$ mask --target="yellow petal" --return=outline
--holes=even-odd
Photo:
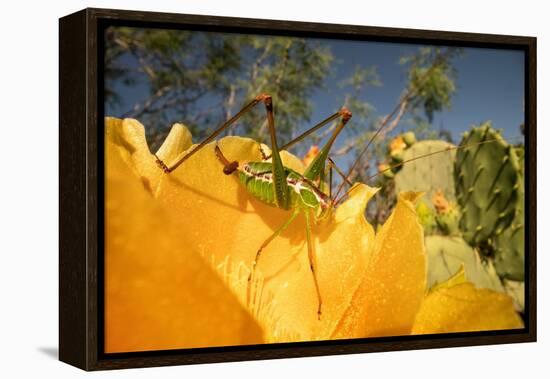
[[[139,121],[132,119],[120,119],[105,117],[105,144],[112,143],[114,148],[133,173],[139,177],[149,192],[154,193],[162,176],[162,172],[156,167],[154,156],[150,153],[145,136],[144,126]],[[108,164],[109,155],[109,151],[106,150],[106,161]]]
[[[136,258],[135,266],[117,270],[122,279],[112,280],[107,289],[112,295],[111,316],[120,322],[113,327],[111,341],[134,346],[179,345],[183,336],[190,336],[194,346],[261,342],[259,323],[265,333],[264,339],[269,342],[286,342],[320,339],[410,334],[417,313],[422,314],[429,299],[445,290],[454,290],[459,287],[443,288],[430,294],[422,304],[426,283],[426,261],[422,229],[413,210],[419,194],[407,193],[400,196],[393,213],[376,236],[364,217],[365,205],[376,190],[358,184],[332,216],[315,223],[312,228],[314,263],[323,303],[321,321],[317,320],[317,298],[307,253],[304,217],[300,216],[288,229],[263,249],[250,294],[247,290],[249,268],[263,242],[291,216],[291,212],[267,205],[251,196],[239,182],[236,175],[224,176],[221,164],[214,153],[214,143],[206,146],[168,176],[155,166],[155,158],[148,149],[141,124],[134,120],[108,120],[107,154],[120,156],[119,162],[113,161],[107,165],[107,188],[125,188],[121,183],[134,180],[134,188],[118,195],[117,212],[108,216],[108,230],[115,230],[130,251],[117,247],[123,256],[110,256],[121,267]],[[261,160],[259,144],[247,138],[229,137],[217,142],[228,160],[242,163]],[[169,165],[192,141],[185,127],[176,125],[165,143],[156,154]],[[189,326],[205,317],[212,325],[218,322],[218,308],[214,309],[212,303],[227,310],[228,329],[201,337]],[[158,290],[145,292],[146,303],[142,297],[143,278],[168,294],[175,291],[174,280],[186,280],[181,299],[176,296],[167,312]],[[291,154],[282,151],[283,164],[303,173],[303,163]],[[159,330],[137,332],[146,343],[134,341],[131,333],[150,323]],[[192,314],[173,313],[189,306]],[[136,287],[122,288],[123,284],[136,281]],[[127,296],[127,304],[115,296]],[[141,249],[149,253],[140,255],[134,252]],[[240,335],[231,325],[240,325]],[[155,249],[159,252],[152,257],[149,252]],[[213,314],[202,315],[204,308]],[[124,331],[123,335],[116,335],[116,330]],[[249,314],[253,315],[258,324],[252,321]],[[130,229],[123,231],[122,223]],[[205,327],[195,328],[203,333]]]
[[[184,125],[179,123],[175,123],[172,127],[168,135],[159,149],[156,153],[157,157],[166,162],[170,162],[177,159],[179,155],[191,147],[192,143],[192,137],[190,132]]]
[[[105,348],[107,352],[117,352],[251,344],[263,343],[261,329],[218,276],[193,247],[193,238],[184,230],[178,230],[170,223],[165,210],[158,204],[145,187],[140,175],[132,171],[134,162],[148,162],[139,158],[146,155],[127,140],[128,134],[122,129],[110,128],[106,144],[106,166],[105,315]],[[120,128],[124,123],[115,121],[115,127]]]
[[[351,192],[348,200],[337,209],[334,217],[313,227],[312,233],[314,249],[316,274],[318,279],[322,301],[322,313],[321,320],[317,319],[317,309],[318,303],[312,274],[310,270],[303,222],[298,224],[296,232],[301,241],[301,245],[291,250],[295,257],[288,269],[268,278],[271,282],[269,287],[274,293],[275,314],[279,324],[272,334],[268,333],[265,337],[275,342],[291,341],[325,340],[331,338],[331,334],[348,308],[355,290],[360,284],[374,244],[374,231],[371,225],[365,220],[364,211],[367,203],[377,190],[364,185],[356,185],[355,190]],[[282,238],[275,241],[265,253],[280,254],[293,246],[285,244],[286,240]]]
[[[416,317],[412,333],[419,334],[464,332],[522,328],[523,322],[516,312],[511,298],[504,294],[486,289],[477,289],[470,283],[464,283],[452,286],[442,286],[431,292],[424,300]]]
[[[260,245],[272,234],[275,229],[290,217],[290,212],[275,208],[251,197],[235,176],[223,174],[223,166],[214,153],[214,142],[200,150],[169,175],[165,175],[156,194],[158,203],[163,205],[175,228],[186,231],[193,238],[192,245],[219,271],[232,287],[233,291],[258,319],[273,320],[264,314],[270,314],[271,304],[270,290],[262,287],[255,291],[254,304],[247,304],[246,287],[249,267]],[[228,160],[241,162],[261,160],[260,145],[251,139],[236,137],[227,137],[218,142],[220,148]],[[259,264],[259,271],[266,275],[272,275],[278,270],[285,267],[292,256],[290,248],[272,254],[266,251]],[[304,239],[294,237],[291,244],[300,246]],[[295,231],[296,226],[292,225],[285,237]],[[267,272],[263,272],[266,267],[272,268]]]
[[[284,163],[284,166],[293,170],[300,173],[303,173],[305,169],[305,166],[302,160],[287,151],[283,150],[280,153],[281,158]],[[272,151],[266,144],[262,144],[262,150],[266,156],[270,156]],[[271,158],[266,161],[271,162]]]
[[[431,287],[429,293],[433,293],[435,291],[445,288],[449,288],[457,285],[466,283],[467,281],[466,274],[464,266],[464,264],[461,264],[461,265],[457,272],[444,282],[435,284],[432,288]]]
[[[351,302],[344,316],[333,333],[332,338],[351,338],[400,335],[409,333],[423,297],[426,284],[426,257],[423,240],[423,230],[417,219],[414,206],[419,194],[406,193],[400,195],[396,206],[392,214],[376,235],[374,251],[370,257],[360,285],[355,291]]]

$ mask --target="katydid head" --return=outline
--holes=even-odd
[[[215,149],[215,154],[218,159],[224,165],[223,172],[226,175],[230,175],[232,174],[238,169],[239,165],[237,161],[232,161],[230,162],[224,155],[219,147],[217,143],[216,142]]]
[[[238,162],[234,161],[232,162],[230,162],[229,165],[224,166],[223,171],[224,174],[226,175],[230,175],[237,170],[238,166]]]

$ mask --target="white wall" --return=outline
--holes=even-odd
[[[303,376],[314,378],[343,376],[378,377],[468,378],[472,377],[516,378],[539,371],[549,372],[549,302],[540,295],[548,296],[550,269],[546,255],[550,243],[546,238],[550,206],[548,198],[549,184],[546,165],[550,162],[550,131],[545,125],[548,120],[548,72],[543,69],[550,67],[548,20],[542,1],[485,2],[464,0],[445,3],[441,1],[362,1],[340,0],[327,2],[287,0],[245,2],[241,0],[220,1],[206,0],[171,1],[163,0],[59,1],[35,2],[20,0],[2,2],[0,78],[1,113],[0,118],[0,219],[2,223],[0,234],[0,375],[5,378],[28,377],[77,377],[83,373],[51,358],[57,346],[57,140],[58,102],[57,98],[58,66],[57,18],[87,6],[307,21],[538,36],[538,79],[539,191],[539,263],[539,342],[535,344],[461,348],[346,356],[252,362],[124,371],[99,375],[113,377],[192,377],[196,375],[216,377],[236,377],[251,376],[260,378]]]

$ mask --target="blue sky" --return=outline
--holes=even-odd
[[[522,51],[479,48],[465,48],[462,55],[452,61],[457,72],[456,84],[457,90],[452,99],[452,107],[436,113],[431,126],[436,129],[443,128],[451,132],[454,140],[458,143],[461,134],[473,124],[491,120],[494,127],[502,129],[506,138],[518,143],[521,136],[519,125],[524,121],[524,56]],[[350,90],[338,87],[337,83],[351,74],[356,65],[367,66],[375,66],[382,82],[382,86],[369,88],[363,98],[375,107],[377,116],[385,115],[393,109],[406,83],[405,68],[398,63],[400,57],[416,52],[420,45],[322,39],[318,42],[328,45],[337,60],[333,73],[327,78],[324,88],[316,91],[311,98],[313,107],[312,124],[322,119],[342,105],[345,93]],[[149,93],[147,85],[143,81],[132,87],[116,86],[124,100],[118,107],[106,106],[106,115],[120,116],[130,109],[134,104],[148,97]],[[407,129],[410,125],[402,121],[398,129]],[[309,125],[300,125],[300,130],[305,130]]]
[[[496,128],[503,129],[506,138],[516,138],[520,136],[519,125],[524,121],[524,56],[522,51],[475,48],[465,48],[462,55],[453,61],[457,72],[456,86],[457,90],[453,96],[451,109],[436,113],[432,124],[434,128],[444,128],[452,132],[454,139],[458,139],[461,133],[475,123],[491,120]],[[312,98],[315,104],[313,119],[322,119],[324,109],[337,108],[339,102],[343,101],[344,90],[336,86],[337,79],[348,76],[356,64],[366,66],[376,66],[383,85],[379,87],[371,87],[363,99],[374,105],[378,114],[385,115],[393,109],[406,82],[404,67],[398,64],[399,57],[417,52],[419,45],[382,43],[373,42],[324,40],[332,47],[333,54],[341,61],[334,77],[329,79],[326,90],[320,91]],[[402,124],[400,128],[406,128],[407,124]]]

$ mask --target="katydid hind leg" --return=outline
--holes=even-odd
[[[339,113],[340,117],[340,121],[328,140],[319,153],[312,161],[304,171],[304,177],[311,180],[315,180],[319,178],[324,170],[326,161],[330,150],[337,137],[351,118],[353,114],[347,108],[343,107]]]
[[[318,302],[317,315],[319,321],[321,319],[322,311],[322,299],[319,286],[316,269],[316,264],[314,248],[312,238],[310,214],[308,211],[304,212],[306,221],[306,238],[308,253],[308,257],[310,268],[313,277],[316,293]]]
[[[225,122],[207,137],[192,149],[191,151],[183,153],[172,162],[168,164],[155,155],[157,165],[166,173],[170,173],[201,149],[206,145],[211,142],[221,133],[228,128],[236,123],[242,116],[253,108],[257,104],[263,101],[266,95],[263,94],[258,96],[248,103],[239,111],[235,115]]]
[[[308,129],[297,137],[285,144],[281,147],[281,150],[286,150],[292,146],[299,142],[309,135],[316,131],[322,127],[335,120],[341,116],[341,111],[338,111],[320,122],[312,127]]]
[[[332,199],[332,195],[333,177],[333,169],[332,165],[329,164],[326,168],[327,171],[328,169],[328,194],[331,199]]]
[[[353,184],[345,174],[338,166],[331,157],[328,157],[328,161],[329,165],[330,168],[335,170],[345,183],[346,182],[349,186],[353,185]]]
[[[286,172],[281,159],[278,146],[274,119],[272,99],[270,95],[263,95],[262,100],[264,102],[266,109],[269,132],[270,133],[272,154],[271,153],[272,163],[272,172],[274,196],[277,207],[284,209],[289,209],[290,205],[290,193],[286,178]]]
[[[300,212],[296,209],[292,214],[288,220],[286,221],[267,238],[262,244],[257,251],[251,265],[250,272],[247,281],[247,303],[250,303],[251,287],[252,279],[255,275],[257,266],[263,250],[278,236],[286,230],[292,223],[296,218]]]

